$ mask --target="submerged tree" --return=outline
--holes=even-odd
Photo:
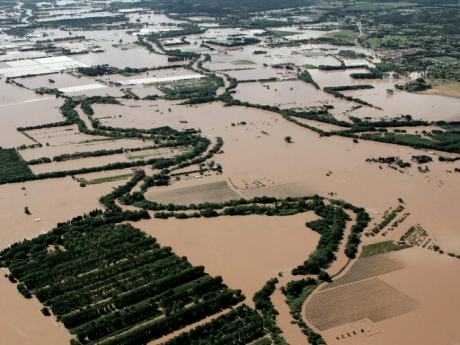
[[[289,143],[293,143],[293,140],[291,136],[287,136],[284,138],[285,142]]]

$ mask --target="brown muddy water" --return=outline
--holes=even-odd
[[[224,171],[223,178],[230,178],[238,176],[253,176],[266,177],[276,181],[277,185],[297,183],[307,195],[315,193],[326,196],[334,192],[334,197],[343,199],[358,205],[366,206],[373,215],[380,214],[400,198],[404,200],[414,219],[433,233],[446,250],[460,251],[460,241],[456,230],[460,225],[454,200],[460,191],[459,175],[447,173],[454,166],[444,163],[435,161],[430,164],[430,173],[420,174],[414,166],[406,174],[390,169],[383,169],[365,162],[366,158],[393,156],[398,156],[409,162],[412,155],[426,153],[425,151],[394,145],[362,141],[356,145],[351,139],[338,137],[320,138],[317,134],[288,122],[276,115],[268,112],[240,107],[224,107],[218,103],[189,107],[176,105],[171,102],[160,101],[149,103],[142,107],[132,108],[113,105],[96,105],[96,114],[118,113],[123,112],[123,116],[108,120],[111,125],[131,127],[135,123],[140,127],[167,125],[177,128],[201,128],[204,134],[211,137],[221,136],[224,140],[224,154],[216,156],[215,160],[223,165]],[[287,144],[284,139],[287,134],[293,138],[294,144]],[[246,125],[237,125],[245,120]]]
[[[252,215],[231,217],[225,216],[210,219],[166,220],[148,220],[139,222],[134,225],[154,237],[163,245],[171,246],[177,255],[187,256],[191,263],[195,265],[204,265],[209,274],[222,276],[226,284],[235,289],[241,289],[247,298],[247,303],[253,305],[252,297],[263,285],[267,281],[282,271],[288,272],[293,268],[302,263],[316,246],[319,235],[305,227],[305,222],[319,218],[311,212],[287,217],[273,217]]]

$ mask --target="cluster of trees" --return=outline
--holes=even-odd
[[[381,222],[373,227],[371,231],[372,231],[373,234],[377,234],[382,230],[396,218],[398,214],[404,210],[404,205],[400,204],[394,209],[384,214],[384,216]]]
[[[224,86],[223,80],[221,78],[214,76],[205,77],[207,78],[190,81],[181,82],[181,81],[158,85],[158,89],[165,94],[165,99],[175,100],[190,99],[193,103],[191,104],[203,103],[214,100],[215,95],[218,88]]]
[[[454,162],[458,160],[460,160],[460,156],[456,157],[451,157],[439,156],[438,159],[439,161],[446,162]]]
[[[35,88],[35,93],[42,95],[48,94],[51,95],[55,95],[56,97],[61,96],[65,95],[64,94],[63,92],[56,88],[41,87],[36,89]]]
[[[0,183],[6,183],[14,179],[27,179],[33,177],[34,175],[24,160],[15,149],[0,149]]]
[[[219,204],[211,203],[196,205],[192,204],[188,206],[184,205],[164,205],[147,201],[137,194],[127,201],[133,201],[134,205],[157,211],[155,217],[164,219],[174,217],[179,219],[208,217],[216,217],[225,215],[234,216],[256,215],[279,216],[285,216],[297,214],[315,209],[316,202],[316,198],[305,197],[301,198],[293,198],[279,199],[268,197],[258,197],[250,200],[240,199]],[[196,211],[186,213],[176,212],[179,210],[191,210]]]
[[[339,64],[341,65],[320,65],[319,64],[318,69],[326,71],[347,70],[345,69],[347,68],[346,65],[343,63]]]
[[[204,43],[210,44],[228,47],[232,47],[249,45],[256,44],[260,42],[260,40],[254,37],[233,37],[233,38],[225,40],[209,40]]]
[[[317,89],[320,89],[319,85],[314,81],[311,75],[308,70],[305,70],[300,73],[298,77],[301,80],[311,84]]]
[[[364,208],[358,207],[343,201],[332,201],[336,204],[338,204],[345,209],[353,211],[356,215],[356,219],[354,224],[352,225],[351,232],[348,237],[345,249],[345,253],[348,258],[353,259],[355,258],[358,250],[359,245],[361,242],[361,237],[363,232],[368,226],[371,219],[369,215]]]
[[[346,212],[338,205],[325,205],[322,199],[316,197],[314,211],[321,219],[306,223],[306,226],[314,231],[318,232],[321,236],[316,248],[315,251],[310,254],[308,259],[301,265],[293,269],[292,273],[295,275],[316,274],[320,274],[321,270],[328,267],[332,261],[336,259],[335,253],[337,250],[344,233],[346,222],[350,220],[350,218]]]
[[[286,296],[291,313],[295,321],[294,322],[300,327],[302,331],[308,338],[309,343],[312,345],[325,345],[326,343],[322,337],[317,333],[312,330],[303,320],[301,313],[302,304],[318,285],[318,281],[312,278],[305,278],[305,279],[290,281],[286,286],[282,288],[282,291]]]
[[[369,72],[361,73],[351,73],[350,76],[351,77],[355,79],[382,79],[384,75],[382,71],[377,68],[371,68]]]
[[[281,2],[274,0],[252,0],[254,1],[236,0],[227,1],[225,0],[218,0],[211,2],[203,0],[188,0],[177,2],[173,2],[165,0],[162,0],[154,4],[156,8],[158,7],[170,13],[183,13],[188,14],[192,13],[197,14],[209,14],[226,19],[224,18],[230,14],[236,15],[238,16],[231,16],[230,19],[242,17],[247,20],[248,13],[288,8],[292,8],[306,6],[312,4],[313,2],[309,0],[288,0]],[[146,5],[152,6],[150,2],[143,0]],[[286,25],[285,21],[282,22]]]
[[[430,162],[433,161],[432,157],[428,156],[429,155],[425,155],[421,154],[423,155],[416,155],[412,156],[412,160],[416,162],[418,164],[425,164]]]
[[[346,66],[344,62],[343,62],[339,65],[320,65],[319,64],[318,69],[328,71],[343,70],[350,69],[367,68],[370,66],[366,65],[358,65]]]
[[[206,323],[195,328],[188,332],[185,332],[174,338],[166,342],[165,345],[210,345],[233,344],[251,344],[256,340],[267,334],[264,328],[264,323],[259,314],[246,305],[243,305],[212,321]]]
[[[93,77],[113,74],[130,75],[134,74],[138,74],[153,70],[168,69],[174,69],[178,66],[160,66],[152,68],[147,67],[139,68],[130,67],[120,68],[108,65],[109,64],[101,64],[103,65],[98,65],[87,67],[79,67],[77,70],[81,75]]]
[[[455,153],[460,153],[460,132],[456,131],[447,131],[449,132],[433,133],[428,136],[428,138],[412,134],[388,133],[365,133],[360,135],[359,138],[363,139],[395,144],[409,146],[415,148],[420,148]]]
[[[31,126],[22,127],[18,127],[17,130],[21,132],[26,131],[35,130],[40,129],[57,127],[68,126],[68,123],[65,121],[61,121],[59,122],[54,122],[43,124]]]
[[[116,74],[118,72],[118,68],[109,66],[108,64],[105,64],[101,65],[97,65],[89,67],[79,67],[77,70],[79,74],[92,77],[101,76],[112,74]]]
[[[432,88],[431,84],[426,81],[422,78],[419,78],[414,81],[409,82],[402,84],[395,84],[396,89],[404,90],[410,92],[415,92],[422,91]]]
[[[261,314],[264,321],[264,325],[266,329],[268,329],[275,345],[289,345],[282,336],[282,330],[277,326],[276,319],[278,312],[275,307],[271,300],[271,297],[275,291],[278,280],[277,278],[272,278],[254,295],[253,300],[254,301],[256,310]]]
[[[396,156],[390,156],[386,157],[370,158],[366,159],[366,162],[371,163],[377,163],[382,164],[393,165],[403,169],[411,167],[411,163],[407,162]]]
[[[204,33],[205,30],[198,25],[193,23],[181,23],[177,25],[179,28],[174,30],[160,31],[151,35],[153,37],[158,39],[163,38],[181,37],[189,35],[198,34]]]
[[[48,26],[55,27],[62,26],[83,27],[83,28],[87,27],[91,25],[110,24],[125,22],[129,19],[123,15],[108,15],[104,16],[81,18],[67,18],[61,19],[49,20],[43,23],[43,25]]]
[[[364,105],[372,107],[374,107],[373,105],[365,101],[355,97],[349,96],[343,94],[342,91],[359,90],[367,89],[371,89],[375,88],[371,85],[361,85],[359,84],[357,85],[338,86],[334,87],[324,87],[323,90],[328,93],[338,98],[344,99]]]
[[[27,161],[28,166],[29,165],[34,165],[50,163],[52,162],[52,159],[48,157],[42,157],[34,159]]]

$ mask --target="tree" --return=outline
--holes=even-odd
[[[293,140],[291,136],[286,136],[284,139],[286,143],[293,143]]]
[[[331,278],[327,272],[322,270],[319,274],[318,278],[322,281],[327,282],[331,282],[332,280]]]

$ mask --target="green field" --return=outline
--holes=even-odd
[[[449,56],[439,56],[437,57],[433,57],[432,59],[433,61],[448,64],[455,63],[459,61],[457,58]]]
[[[254,65],[255,63],[253,61],[247,60],[236,60],[229,62],[233,65]]]
[[[327,38],[332,39],[338,44],[343,45],[353,45],[355,41],[358,37],[359,33],[355,31],[345,30],[341,30],[339,31],[329,32],[324,35],[323,37]]]
[[[277,30],[270,30],[269,33],[270,31],[273,35],[281,37],[291,36],[296,35],[301,33],[292,31]]]
[[[404,249],[409,247],[408,245],[402,244],[398,244],[392,241],[383,241],[385,242],[380,242],[364,246],[363,246],[361,255],[359,256],[362,258],[377,255],[382,254],[393,251]]]
[[[128,179],[129,177],[133,176],[133,173],[128,173],[130,174],[126,174],[111,176],[93,179],[86,182],[86,184],[90,185],[95,184],[99,184],[108,182],[112,182],[122,180]]]

